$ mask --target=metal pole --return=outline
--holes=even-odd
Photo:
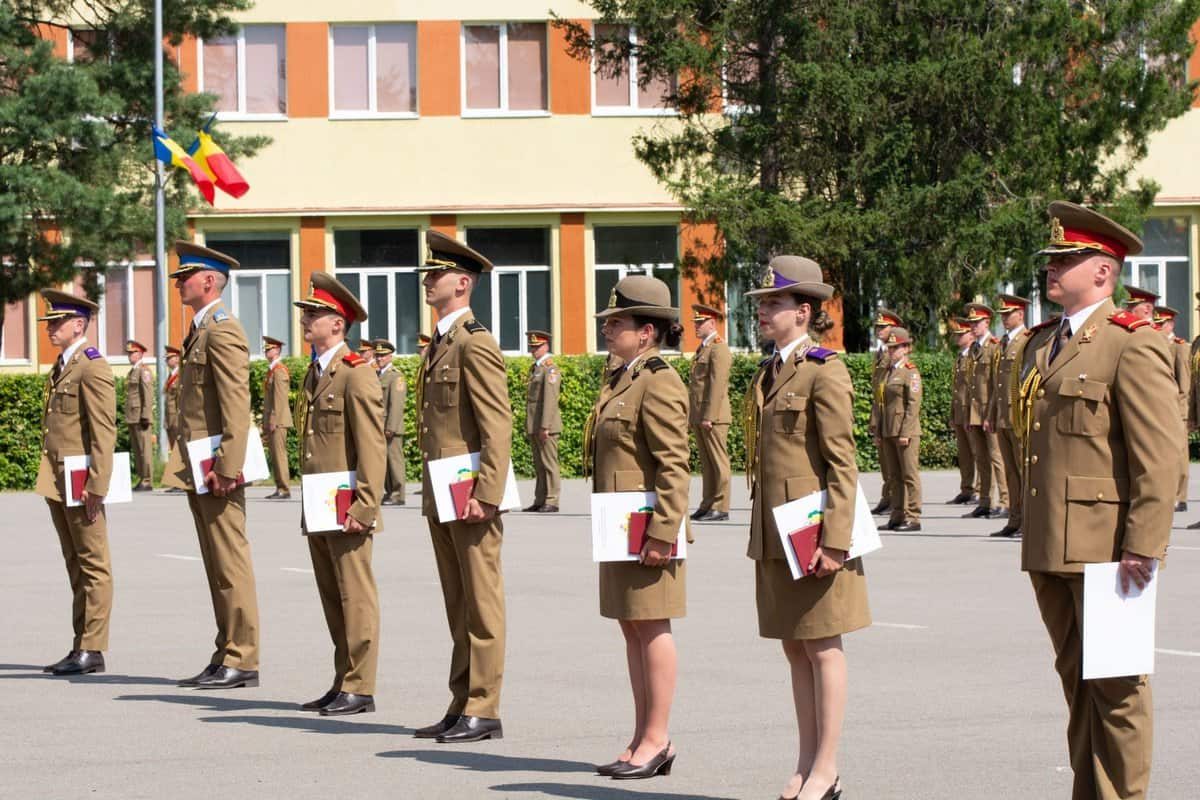
[[[158,437],[160,455],[165,463],[168,455],[165,416],[166,347],[169,335],[167,312],[167,280],[165,238],[165,165],[155,158],[156,172],[155,195],[155,297],[157,377]],[[154,9],[155,75],[155,124],[159,130],[164,130],[162,0],[155,0]]]

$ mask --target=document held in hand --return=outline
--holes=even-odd
[[[1152,674],[1154,670],[1156,602],[1158,580],[1156,563],[1152,570],[1150,581],[1144,589],[1138,589],[1131,580],[1128,593],[1122,592],[1117,562],[1085,564],[1084,575],[1082,645],[1082,676],[1084,680]]]
[[[591,496],[591,517],[593,562],[637,561],[645,542],[646,530],[653,514],[656,497],[655,492],[619,492],[615,493],[596,493]],[[687,554],[686,519],[681,521],[677,537],[671,552],[671,558],[685,559]]]
[[[446,523],[461,520],[464,516],[467,503],[473,495],[480,464],[480,452],[427,461],[427,466],[439,522]],[[507,471],[504,494],[498,508],[499,512],[521,507],[515,475],[510,461]]]
[[[216,452],[222,442],[221,434],[188,441],[187,446],[187,454],[192,472],[194,489],[197,494],[205,494],[210,491],[204,482],[204,476],[212,470]],[[242,470],[238,475],[238,485],[243,485],[270,477],[261,436],[257,428],[252,427],[249,431],[244,465]]]
[[[308,474],[301,475],[301,496],[305,531],[310,534],[343,530],[348,510],[353,503],[357,486],[355,470]]]
[[[82,494],[86,484],[90,462],[89,454],[63,457],[64,473],[64,488],[63,497],[67,507],[76,507],[82,505]],[[113,469],[109,484],[109,490],[104,499],[105,505],[132,501],[132,488],[129,452],[118,452],[113,454]]]
[[[793,578],[798,579],[806,576],[808,565],[820,541],[826,501],[826,491],[820,490],[799,499],[785,503],[772,509],[783,547]],[[851,535],[851,545],[847,555],[847,561],[882,548],[882,543],[874,522],[864,491],[859,483],[856,490],[855,507]]]

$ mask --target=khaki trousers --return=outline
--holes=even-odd
[[[702,499],[698,508],[728,513],[730,506],[730,460],[727,444],[729,427],[729,423],[714,423],[710,430],[699,426],[693,427],[701,465],[702,481]]]
[[[290,493],[290,471],[287,447],[287,443],[289,428],[277,426],[269,433],[269,452],[274,472],[276,490],[286,493]]]
[[[550,434],[545,441],[541,441],[535,433],[529,437],[536,477],[533,505],[559,505],[561,486],[558,447],[560,434]]]
[[[387,441],[387,452],[385,486],[385,497],[390,497],[393,501],[400,502],[405,501],[405,472],[406,468],[404,452],[404,441],[402,436],[394,435]]]
[[[955,434],[957,446],[957,458],[960,475],[960,492],[968,494],[979,494],[979,483],[977,479],[970,437],[966,427],[961,425],[951,425]]]
[[[900,501],[901,488],[898,484],[896,475],[883,453],[885,445],[883,437],[874,437],[879,453],[881,486],[881,503],[887,504],[889,510],[897,508]]]
[[[993,508],[1009,505],[1009,499],[1004,476],[1004,468],[996,434],[985,432],[981,426],[968,426],[968,432],[975,464],[975,471],[980,480],[980,505],[986,508]],[[998,503],[992,502],[993,488],[995,486]]]
[[[148,484],[152,482],[153,471],[152,466],[153,447],[152,440],[152,425],[143,429],[139,423],[128,423],[128,429],[133,466],[139,477],[139,483]]]
[[[72,649],[103,651],[108,649],[109,627],[112,604],[112,574],[106,524],[106,513],[103,507],[94,522],[88,523],[84,506],[68,507],[63,503],[46,499],[58,535],[73,595],[72,614],[74,636]]]
[[[1023,460],[1023,450],[1015,432],[1012,428],[1001,428],[995,433],[1002,458],[1007,494],[1009,501],[1007,527],[1018,529],[1022,528],[1023,488],[1022,474]]]
[[[475,524],[460,522],[442,523],[427,517],[436,559],[453,646],[448,684],[452,698],[446,714],[498,719],[506,642],[504,585],[501,567],[502,521],[498,518]]]
[[[245,534],[245,496],[243,487],[238,487],[221,499],[209,494],[187,493],[198,537],[200,549],[208,581],[217,629],[214,652],[209,663],[256,671],[259,663],[259,620],[255,581],[249,543]]]
[[[309,551],[328,629],[334,645],[335,679],[332,688],[337,691],[368,695],[374,695],[377,671],[380,616],[377,587],[372,569],[373,535],[335,533],[308,535]]]
[[[1039,608],[1056,655],[1055,667],[1060,677],[1069,710],[1067,736],[1071,764],[1074,774],[1072,800],[1138,800],[1146,797],[1150,774],[1152,746],[1152,699],[1148,680],[1145,675],[1082,681],[1082,611],[1083,576],[1031,572],[1030,576]]]
[[[1187,433],[1186,418],[1184,424],[1185,435],[1184,435],[1180,454],[1181,462],[1181,466],[1179,484],[1177,494],[1177,503],[1186,503],[1188,498],[1188,483],[1190,462],[1189,443],[1189,437]]]
[[[887,437],[882,440],[882,457],[895,479],[896,488],[890,496],[891,505],[889,522],[898,524],[919,522],[921,514],[922,496],[919,466],[919,437],[911,437],[908,446],[900,446],[899,437]]]

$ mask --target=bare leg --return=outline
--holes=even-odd
[[[633,764],[644,764],[653,758],[669,745],[669,719],[677,675],[677,654],[669,620],[644,620],[633,623],[639,637],[644,668],[644,684],[646,703],[645,711],[639,731],[639,739],[631,760]]]
[[[629,744],[621,754],[617,760],[628,761],[640,742],[645,723],[647,701],[645,686],[645,666],[643,662],[643,653],[640,637],[633,621],[619,620],[619,624],[625,640],[628,669],[635,708],[635,731]]]
[[[815,677],[816,699],[817,749],[808,778],[799,796],[800,800],[820,800],[834,784],[838,778],[837,754],[844,718],[847,695],[847,667],[840,636],[803,641]]]
[[[793,798],[798,795],[812,766],[816,753],[818,733],[817,728],[814,668],[808,657],[804,640],[782,640],[782,646],[790,667],[793,698],[798,728],[798,756],[795,772],[780,795],[785,798]]]

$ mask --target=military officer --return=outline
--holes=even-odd
[[[385,477],[386,465],[382,387],[370,363],[349,349],[344,340],[348,327],[368,317],[355,295],[328,273],[316,272],[312,275],[310,296],[293,304],[304,310],[300,321],[305,338],[318,357],[310,363],[304,382],[305,411],[301,447],[301,468],[304,475],[354,471],[353,497],[340,530],[311,530],[303,514],[301,519],[329,632],[333,641],[335,675],[331,688],[321,697],[302,705],[303,709],[329,716],[373,712],[380,625],[378,594],[372,567],[373,533],[383,530],[379,508]]]
[[[1069,709],[1068,742],[1074,777],[1073,798],[1146,798],[1151,760],[1152,709],[1148,678],[1136,676],[1082,680],[1083,569],[1085,564],[1117,561],[1122,591],[1154,580],[1156,562],[1165,556],[1172,520],[1172,500],[1178,477],[1178,440],[1183,436],[1168,345],[1146,320],[1116,309],[1111,299],[1126,255],[1141,252],[1141,239],[1097,212],[1059,200],[1048,207],[1052,219],[1050,242],[1040,253],[1046,256],[1047,297],[1065,308],[1055,336],[1036,349],[1033,379],[1022,385],[1031,403],[1021,567],[1030,574],[1038,605],[1055,651],[1055,661]]]
[[[948,320],[947,330],[957,351],[953,368],[951,413],[950,426],[956,437],[957,460],[960,476],[960,491],[947,503],[969,505],[976,502],[978,497],[978,482],[968,429],[970,398],[970,357],[974,336],[969,323],[963,317],[953,317]]]
[[[363,360],[369,363],[374,363],[374,345],[372,341],[368,340],[362,340],[359,344],[357,350],[358,355],[363,358]]]
[[[263,336],[263,353],[269,363],[262,394],[262,422],[274,471],[275,491],[265,499],[290,499],[290,470],[287,445],[288,431],[293,425],[293,414],[290,402],[291,375],[282,360],[283,341],[267,336]]]
[[[1004,477],[1004,469],[996,436],[983,428],[986,421],[992,390],[992,377],[995,361],[1000,355],[999,341],[992,334],[990,328],[994,312],[990,307],[979,303],[971,303],[966,305],[968,321],[975,339],[968,361],[970,398],[969,404],[968,433],[975,462],[975,469],[980,481],[980,498],[978,507],[964,516],[998,518],[1006,515],[1009,499]],[[993,503],[993,486],[998,503]]]
[[[36,485],[37,493],[45,497],[59,539],[73,595],[72,611],[74,635],[72,647],[65,657],[42,670],[57,675],[74,675],[106,671],[103,653],[107,648],[112,600],[112,579],[104,502],[110,483],[117,429],[114,378],[108,362],[96,348],[87,346],[86,331],[99,306],[91,300],[58,290],[42,290],[47,312],[38,321],[46,321],[49,341],[60,350],[47,385],[43,416],[43,445]],[[81,483],[64,471],[64,457],[81,455],[89,458]],[[66,505],[70,494],[81,502],[77,506]]]
[[[388,340],[376,339],[373,343],[373,358],[382,392],[383,423],[386,442],[386,473],[382,505],[405,505],[405,470],[404,444],[407,385],[403,374],[396,370],[393,364],[395,348]]]
[[[1005,332],[998,343],[998,354],[993,364],[989,404],[984,427],[987,432],[995,435],[1001,455],[1009,501],[1009,515],[1004,526],[992,536],[1013,537],[1020,533],[1022,522],[1022,471],[1023,453],[1012,423],[1012,403],[1019,385],[1021,354],[1028,337],[1024,336],[1026,310],[1030,302],[1025,298],[1009,294],[1001,294],[998,309]]]
[[[249,345],[241,325],[223,306],[221,294],[238,262],[225,254],[183,240],[175,243],[180,267],[171,274],[182,303],[194,312],[183,349],[178,438],[164,473],[165,481],[188,490],[188,499],[208,580],[217,630],[215,648],[206,667],[197,675],[180,681],[178,685],[206,689],[220,689],[259,685],[259,621],[254,572],[245,523],[245,491],[238,477],[243,468],[251,423],[249,383]],[[210,436],[221,436],[210,470],[201,478],[207,493],[198,493],[185,443]]]
[[[730,502],[730,460],[728,452],[728,433],[732,418],[729,389],[732,360],[730,349],[718,332],[718,327],[725,319],[724,312],[711,306],[692,304],[695,335],[701,342],[693,358],[689,384],[689,424],[696,439],[702,474],[702,500],[690,519],[703,522],[728,521]]]
[[[891,358],[887,343],[892,327],[902,326],[903,322],[899,315],[888,309],[882,308],[877,311],[874,323],[874,330],[879,346],[875,353],[871,382],[871,404],[868,426],[880,457],[880,467],[882,487],[880,501],[872,510],[872,514],[882,514],[894,508],[891,498],[900,489],[896,484],[896,477],[891,471],[891,464],[883,457],[881,428],[882,422],[883,386],[892,368]]]
[[[919,447],[921,432],[921,401],[923,396],[921,377],[915,363],[908,359],[912,346],[911,334],[901,326],[891,326],[885,345],[892,364],[882,384],[883,403],[880,412],[879,430],[881,434],[883,460],[896,480],[896,491],[891,495],[892,503],[890,519],[879,529],[909,532],[922,530],[920,522],[922,495],[919,461]]]
[[[492,269],[491,261],[466,245],[437,231],[428,231],[424,275],[425,301],[437,312],[436,336],[421,362],[419,385],[420,443],[424,461],[479,452],[479,471],[462,520],[440,523],[427,467],[423,479],[423,511],[430,529],[453,643],[449,682],[452,698],[444,718],[415,732],[417,738],[433,738],[442,743],[469,742],[503,736],[499,710],[506,638],[504,589],[500,555],[504,524],[496,512],[503,498],[511,456],[512,420],[504,358],[494,337],[473,317],[468,300],[479,275]]]
[[[1190,349],[1187,341],[1174,335],[1175,326],[1178,310],[1165,306],[1155,306],[1153,320],[1155,327],[1163,334],[1173,358],[1173,370],[1179,390],[1179,402],[1181,415],[1185,426],[1185,433],[1181,445],[1180,465],[1181,469],[1175,509],[1176,513],[1187,511],[1187,496],[1190,461],[1186,431],[1191,384],[1192,380],[1190,366]]]
[[[1193,339],[1190,348],[1189,364],[1191,379],[1188,409],[1188,435],[1200,428],[1200,334]],[[1188,530],[1200,529],[1200,521],[1187,525]],[[1200,311],[1200,291],[1194,295],[1197,302],[1197,310]]]
[[[536,478],[534,499],[531,505],[523,510],[527,512],[558,513],[561,486],[558,448],[562,427],[559,403],[562,375],[551,355],[551,335],[546,331],[532,330],[527,332],[527,343],[534,360],[530,373],[526,402],[526,417],[525,430],[532,452]]]
[[[153,461],[152,422],[155,410],[153,375],[145,361],[146,347],[136,340],[128,340],[125,345],[125,351],[132,365],[126,379],[125,392],[125,416],[135,469],[140,478],[133,491],[152,491],[152,465]]]
[[[174,447],[179,435],[178,419],[179,411],[179,395],[181,387],[179,380],[179,368],[182,349],[173,345],[166,345],[164,349],[166,363],[169,373],[165,382],[163,398],[166,436],[168,452]],[[178,487],[172,486],[166,489],[166,494],[181,494],[185,491]]]
[[[1159,295],[1148,290],[1137,287],[1125,286],[1127,296],[1123,304],[1124,309],[1138,318],[1153,322],[1154,308],[1158,301]]]

